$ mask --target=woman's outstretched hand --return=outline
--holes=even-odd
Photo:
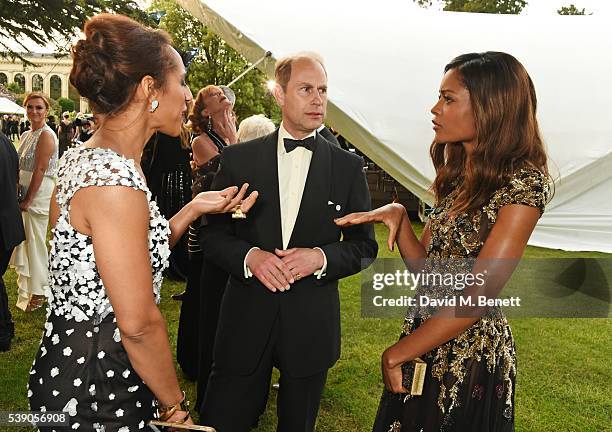
[[[198,215],[220,213],[226,213],[235,210],[239,204],[243,213],[247,213],[254,204],[258,196],[258,191],[251,192],[248,197],[244,198],[249,185],[246,183],[239,189],[235,186],[229,187],[220,191],[208,191],[199,193],[192,201],[192,205],[195,211]]]
[[[367,212],[362,212],[352,213],[334,220],[338,226],[345,227],[366,223],[381,222],[385,224],[389,230],[388,243],[389,250],[392,251],[403,219],[408,217],[405,209],[402,204],[392,203]]]

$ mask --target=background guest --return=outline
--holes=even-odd
[[[18,126],[17,135],[21,135],[22,134],[26,131],[30,129],[30,124],[29,120],[26,119],[28,118],[24,118],[17,122]],[[11,134],[10,138],[14,141],[12,127],[11,130]]]
[[[48,254],[46,241],[49,218],[49,206],[53,189],[58,157],[58,138],[46,123],[47,114],[50,106],[48,98],[43,93],[33,92],[26,96],[24,103],[32,128],[21,136],[19,147],[19,185],[21,192],[20,205],[27,240],[15,248],[11,261],[18,275],[17,282],[19,290],[17,306],[25,311],[31,311],[41,306],[45,298],[44,293],[48,286]]]
[[[57,129],[57,125],[55,121],[55,117],[53,115],[49,115],[47,119],[47,124],[56,135],[57,135],[58,131]]]
[[[19,176],[19,157],[12,142],[4,134],[0,132],[0,196],[4,197],[0,201],[0,351],[8,351],[14,332],[14,326],[9,308],[6,287],[3,280],[3,276],[6,270],[14,248],[25,239],[25,234],[17,197],[17,188]]]
[[[203,261],[201,251],[197,238],[200,220],[196,220],[190,225],[188,244],[190,255],[190,273],[182,302],[177,341],[177,361],[188,378],[193,379],[198,378],[198,386],[205,385],[211,361],[219,304],[227,278],[227,273],[211,263]],[[205,87],[198,92],[189,116],[193,132],[198,135],[192,140],[193,195],[209,190],[219,165],[220,155],[225,147],[236,142],[236,130],[232,104],[220,87],[211,85]],[[192,343],[199,340],[199,344]]]
[[[249,117],[241,121],[239,127],[237,134],[237,141],[241,143],[267,135],[275,130],[276,127],[273,122],[262,114],[258,114]]]
[[[30,126],[29,121],[25,118],[24,130],[20,132],[20,121],[18,116],[16,115],[12,115],[14,116],[11,116],[9,132],[10,132],[10,139],[14,141],[15,140],[19,138],[20,133],[22,133],[26,130],[28,130]]]
[[[92,136],[95,131],[95,124],[92,118],[88,117],[81,120],[80,125],[80,130],[78,136],[78,140],[80,143],[84,143],[88,141]]]
[[[62,120],[61,120],[58,128],[59,148],[59,158],[70,147],[75,136],[75,127],[72,121],[71,121],[69,113],[67,111],[62,114]]]
[[[9,130],[9,124],[10,126],[9,120],[10,122],[9,116],[6,114],[5,113],[2,117],[2,132],[7,138],[10,133]]]
[[[145,147],[141,163],[152,197],[156,202],[163,216],[168,219],[172,217],[192,199],[190,157],[191,150],[190,143],[191,133],[183,124],[181,133],[177,138],[158,132],[153,135]],[[189,273],[189,261],[187,249],[187,234],[177,242],[172,250],[169,260],[169,266],[165,274],[172,279],[186,281]]]

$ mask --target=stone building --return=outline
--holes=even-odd
[[[7,85],[8,83],[17,82],[26,93],[32,91],[41,91],[55,100],[61,97],[70,98],[71,93],[77,95],[77,97],[73,97],[77,111],[85,112],[89,111],[87,101],[83,98],[79,98],[76,90],[70,91],[69,75],[72,67],[72,59],[68,54],[60,56],[53,54],[29,53],[20,53],[24,58],[36,66],[26,65],[17,58],[13,60],[9,57],[4,58],[0,56],[0,84]]]

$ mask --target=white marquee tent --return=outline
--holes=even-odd
[[[26,111],[24,108],[13,102],[9,99],[4,97],[0,97],[0,114],[14,114],[25,115]]]
[[[316,51],[324,56],[329,76],[328,122],[364,153],[419,197],[431,203],[431,196],[427,191],[435,174],[427,153],[432,137],[429,109],[435,101],[444,65],[458,54],[491,50],[510,52],[524,64],[534,81],[538,95],[540,125],[548,148],[553,175],[557,178],[556,193],[531,238],[532,245],[569,250],[612,251],[612,106],[609,95],[612,84],[611,30],[605,16],[551,16],[543,17],[436,12],[418,9],[410,1],[342,2],[315,0],[304,2],[284,0],[178,0],[182,5],[251,61],[256,61],[269,49],[275,58],[302,50]],[[261,64],[262,69],[272,78],[274,59]]]

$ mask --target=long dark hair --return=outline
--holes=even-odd
[[[432,188],[438,203],[456,187],[456,179],[460,180],[458,195],[453,204],[452,213],[473,211],[483,206],[494,192],[507,182],[517,169],[529,167],[537,169],[548,177],[547,157],[536,116],[537,100],[534,85],[523,65],[511,55],[501,52],[486,52],[460,55],[445,66],[444,72],[455,69],[469,92],[475,121],[476,143],[468,161],[467,155],[462,143],[432,143],[430,153],[436,172]]]

